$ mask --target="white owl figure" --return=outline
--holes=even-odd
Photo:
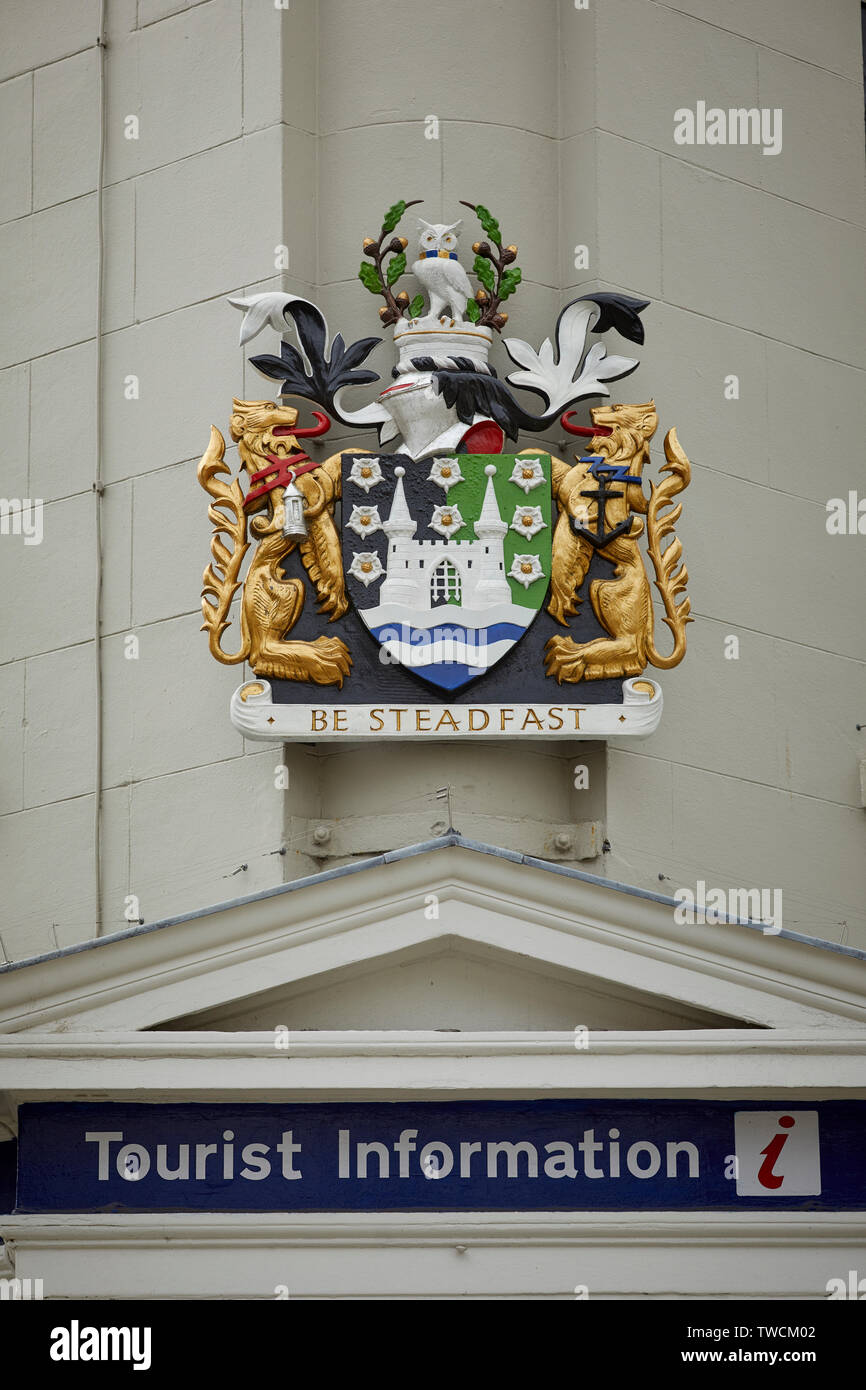
[[[462,219],[450,225],[429,223],[419,218],[420,235],[418,260],[412,266],[413,273],[429,296],[429,316],[442,320],[447,305],[450,309],[450,324],[463,323],[463,314],[467,300],[474,294],[466,271],[457,258],[458,234],[462,226]]]

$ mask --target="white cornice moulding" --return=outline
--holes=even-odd
[[[285,1050],[276,1048],[271,1034],[28,1034],[0,1039],[0,1075],[10,1109],[26,1101],[125,1100],[153,1103],[165,1101],[284,1102],[397,1099],[524,1098],[614,1096],[777,1099],[794,1091],[798,1098],[866,1098],[866,1032],[726,1030],[589,1034],[587,1048],[575,1049],[573,1034],[556,1034],[304,1033]]]
[[[384,1243],[449,1246],[457,1239],[476,1238],[486,1244],[559,1244],[588,1239],[602,1244],[704,1244],[710,1241],[733,1245],[854,1245],[866,1239],[866,1215],[861,1212],[781,1213],[755,1212],[602,1212],[589,1210],[560,1212],[328,1213],[158,1213],[22,1215],[0,1217],[0,1234],[15,1246],[71,1245],[81,1249],[155,1244],[163,1251],[167,1241],[242,1246],[257,1245],[380,1245]]]
[[[54,956],[0,974],[0,1034],[36,1030],[116,1032],[141,1029],[324,974],[451,937],[543,965],[565,979],[580,974],[729,1017],[767,1028],[850,1028],[866,1022],[866,962],[855,956],[734,923],[695,927],[675,924],[671,903],[582,875],[460,846],[450,845],[360,867],[349,873],[310,880],[153,929],[130,933],[88,948]],[[425,897],[432,892],[439,897],[439,920],[426,920]]]
[[[61,1059],[153,1059],[170,1058],[233,1059],[260,1058],[282,1062],[292,1058],[465,1056],[569,1056],[588,1053],[630,1056],[635,1051],[664,1054],[781,1054],[785,1055],[860,1054],[866,1050],[866,1029],[854,1025],[838,1029],[701,1029],[588,1031],[585,1045],[576,1048],[572,1031],[452,1031],[402,1029],[386,1030],[302,1030],[288,1034],[288,1044],[275,1045],[273,1031],[199,1031],[117,1032],[85,1031],[60,1034],[50,1031],[0,1036],[0,1058]]]
[[[19,1216],[0,1218],[0,1233],[13,1249],[18,1277],[44,1277],[47,1298],[147,1299],[318,1298],[513,1298],[574,1299],[579,1284],[591,1298],[727,1298],[733,1287],[740,1298],[826,1299],[828,1279],[855,1268],[866,1237],[864,1213],[714,1213],[581,1211],[556,1213],[458,1213],[210,1214]]]

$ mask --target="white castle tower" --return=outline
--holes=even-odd
[[[415,540],[417,524],[410,514],[405,496],[403,481],[405,470],[399,466],[394,470],[397,481],[390,514],[382,525],[388,539],[386,575],[380,591],[380,605],[400,604],[418,615],[449,603],[465,609],[479,610],[511,602],[510,586],[505,575],[503,541],[508,529],[500,514],[493,483],[496,467],[490,463],[485,469],[487,483],[481,512],[474,526],[475,540]]]

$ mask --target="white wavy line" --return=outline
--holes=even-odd
[[[382,650],[406,667],[424,667],[449,662],[464,664],[474,669],[485,669],[494,664],[503,655],[514,646],[514,639],[503,639],[491,644],[480,643],[476,645],[453,639],[440,639],[432,643],[411,644],[390,639],[382,643]]]

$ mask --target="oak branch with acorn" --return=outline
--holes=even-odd
[[[488,240],[473,243],[474,261],[473,272],[481,284],[474,299],[467,302],[467,318],[481,326],[489,326],[501,332],[508,318],[508,314],[500,312],[500,304],[514,293],[522,278],[522,271],[515,265],[518,249],[514,244],[503,247],[499,223],[485,206],[461,200],[462,205],[471,209],[479,220]]]
[[[498,222],[484,205],[460,201],[475,213],[488,240],[473,243],[474,261],[473,272],[481,284],[474,298],[467,301],[466,316],[472,322],[501,331],[508,319],[508,314],[500,311],[501,303],[513,294],[522,278],[522,271],[515,264],[518,248],[514,245],[503,246]],[[378,239],[367,237],[363,242],[364,261],[360,265],[359,278],[369,291],[385,298],[385,306],[378,312],[383,325],[395,324],[403,315],[409,319],[418,317],[423,310],[424,298],[419,293],[412,300],[404,290],[394,294],[393,288],[407,268],[405,251],[409,241],[405,238],[392,235],[407,209],[424,200],[419,199],[409,201],[399,200],[386,212]]]
[[[378,313],[385,326],[398,322],[401,316],[416,317],[421,313],[424,303],[423,296],[417,295],[411,302],[408,294],[404,290],[395,295],[392,288],[407,269],[405,252],[408,242],[406,238],[391,236],[407,208],[423,201],[419,199],[408,202],[399,199],[386,213],[378,239],[364,238],[363,254],[371,260],[361,262],[359,277],[370,293],[384,296],[386,304]],[[390,256],[387,265],[384,260]]]

